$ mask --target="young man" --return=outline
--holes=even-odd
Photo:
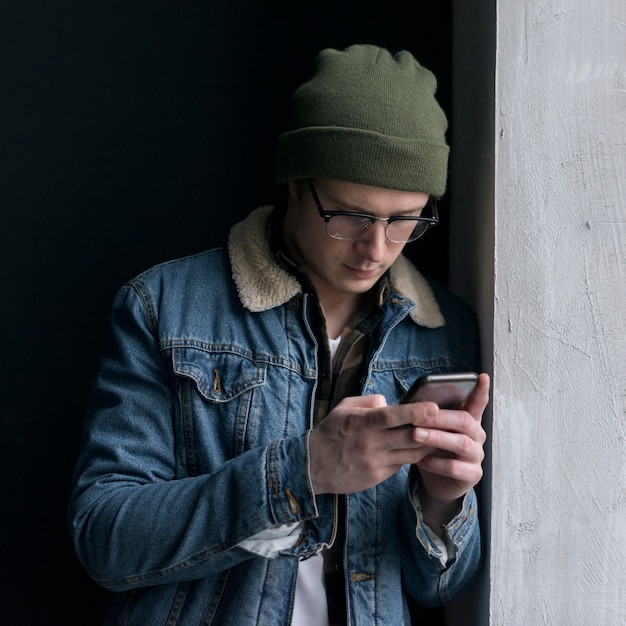
[[[295,92],[290,127],[278,140],[277,179],[288,184],[287,206],[258,208],[232,230],[228,247],[158,266],[131,281],[119,292],[113,308],[111,342],[94,385],[70,508],[70,521],[77,552],[93,579],[116,593],[108,623],[256,625],[409,624],[408,597],[427,605],[446,603],[464,589],[477,571],[481,553],[474,486],[480,480],[485,436],[480,420],[488,399],[488,376],[481,374],[477,388],[461,410],[441,410],[432,403],[397,404],[405,390],[423,373],[479,369],[476,329],[472,313],[450,293],[424,278],[401,254],[405,244],[423,234],[437,219],[432,200],[444,193],[447,167],[446,120],[434,97],[436,79],[407,52],[392,54],[375,46],[353,46],[343,51],[322,50],[314,77]]]

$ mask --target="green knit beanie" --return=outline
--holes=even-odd
[[[402,51],[393,56],[386,50],[372,45],[354,45],[342,51],[331,49],[322,50],[318,57],[315,75],[293,94],[290,126],[278,138],[276,178],[278,182],[308,178],[332,178],[392,189],[423,192],[436,196],[442,196],[446,187],[448,152],[445,136],[448,121],[435,98],[436,80],[432,73],[420,65],[408,51]]]

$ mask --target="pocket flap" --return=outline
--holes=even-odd
[[[173,366],[176,374],[194,380],[200,394],[209,400],[217,402],[226,402],[238,395],[250,389],[264,384],[266,376],[266,365],[256,363],[240,355],[231,353],[213,353],[193,348],[176,348],[173,355]]]

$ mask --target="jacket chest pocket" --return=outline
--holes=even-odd
[[[177,425],[180,461],[186,465],[189,474],[208,473],[220,466],[227,460],[256,445],[257,426],[267,374],[267,365],[233,352],[210,352],[195,348],[187,347],[173,349],[172,364],[175,376],[175,392],[178,398]]]

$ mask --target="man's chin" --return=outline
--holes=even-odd
[[[349,281],[344,287],[343,291],[348,294],[354,294],[352,295],[367,293],[378,281],[381,276],[375,275],[377,276],[366,279],[356,280]]]

